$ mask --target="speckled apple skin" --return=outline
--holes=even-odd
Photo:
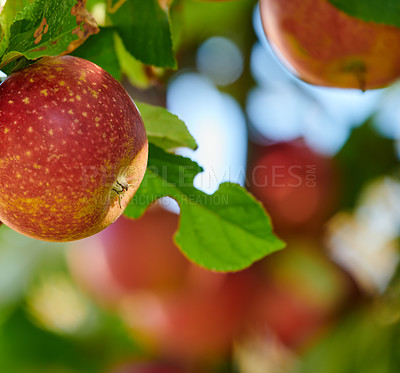
[[[146,133],[142,119],[133,101],[119,82],[98,66],[88,61],[73,56],[45,57],[32,65],[10,75],[0,86],[0,219],[4,224],[21,233],[34,238],[51,241],[68,241],[80,239],[97,233],[112,223],[120,216],[141,183],[147,165],[148,147]],[[129,184],[128,190],[120,194],[121,200],[112,188],[119,188],[116,182]]]
[[[300,78],[306,81],[317,85],[347,88],[373,89],[386,86],[400,77],[400,53],[397,47],[400,43],[400,29],[390,26],[363,21],[350,16],[339,10],[326,0],[260,0],[260,6],[261,16],[265,32],[272,45],[279,53],[297,72]]]

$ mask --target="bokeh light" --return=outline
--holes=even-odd
[[[383,291],[394,272],[399,261],[398,246],[396,240],[400,231],[400,182],[388,177],[373,182],[365,191],[361,200],[354,213],[339,212],[329,223],[328,244],[332,257],[345,268],[349,270],[363,288],[370,292],[379,292]]]
[[[240,107],[233,98],[225,94],[220,93],[209,79],[200,74],[193,72],[186,72],[175,77],[168,86],[167,99],[167,106],[170,111],[184,120],[189,130],[195,138],[198,144],[198,150],[194,151],[186,149],[181,149],[177,152],[198,162],[204,169],[204,171],[195,178],[195,186],[204,192],[211,193],[215,192],[221,182],[228,181],[243,184],[245,180],[245,173],[247,154],[247,133],[245,119]]]
[[[198,71],[212,79],[217,85],[224,86],[234,82],[241,76],[243,69],[243,57],[241,52],[234,42],[224,37],[212,37],[204,42],[198,49],[197,54],[197,67]]]

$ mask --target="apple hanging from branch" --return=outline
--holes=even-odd
[[[119,217],[141,183],[146,168],[148,147],[144,124],[134,103],[122,86],[112,76],[95,64],[77,57],[64,56],[60,57],[47,57],[10,75],[0,86],[0,220],[14,230],[34,238],[52,241],[70,241],[93,235],[106,227]]]
[[[394,82],[400,75],[400,54],[394,46],[400,43],[400,29],[394,26],[379,24],[372,22],[366,22],[348,15],[335,7],[327,0],[260,0],[260,7],[263,26],[267,37],[280,56],[296,70],[300,78],[312,84],[343,88],[356,88],[364,90],[384,87]]]

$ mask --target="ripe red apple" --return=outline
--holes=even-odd
[[[328,0],[260,0],[261,18],[267,38],[283,57],[297,72],[300,78],[312,84],[344,88],[359,88],[363,90],[383,87],[395,81],[400,75],[400,52],[394,47],[400,43],[400,28],[363,21],[350,16],[334,7]]]
[[[34,238],[52,241],[70,241],[93,235],[106,227],[119,217],[141,183],[147,164],[147,140],[144,125],[135,104],[125,90],[110,74],[91,62],[72,56],[48,57],[10,75],[0,86],[0,218],[2,222],[17,231]]]
[[[242,326],[255,287],[254,278],[249,270],[231,274],[214,273],[196,266],[185,259],[173,242],[172,237],[178,225],[178,215],[154,205],[144,216],[137,220],[130,220],[123,217],[99,234],[73,244],[70,253],[70,268],[75,278],[87,291],[105,304],[118,310],[134,334],[148,346],[155,349],[165,356],[188,360],[209,359],[219,356],[229,351],[233,338]]]
[[[316,231],[322,227],[326,219],[332,211],[337,199],[337,171],[332,159],[315,152],[305,145],[303,140],[299,139],[289,142],[283,142],[261,147],[255,150],[254,158],[250,164],[248,172],[248,188],[265,206],[271,217],[276,230],[281,233],[296,232]]]

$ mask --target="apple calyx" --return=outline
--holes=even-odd
[[[347,64],[344,68],[344,72],[347,72],[355,75],[356,78],[359,83],[359,87],[362,92],[365,92],[367,89],[367,66],[362,61],[358,60],[356,61],[352,61]]]
[[[122,210],[121,199],[124,195],[125,192],[128,191],[128,190],[131,185],[127,183],[128,182],[124,179],[120,178],[119,180],[117,179],[113,186],[112,191],[116,193],[118,197],[118,200],[119,206]]]

